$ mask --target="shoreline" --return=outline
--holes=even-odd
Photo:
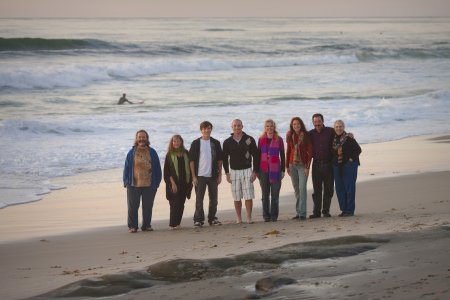
[[[43,195],[43,199],[35,202],[7,207],[0,210],[0,244],[26,239],[86,231],[98,228],[117,226],[123,226],[126,230],[126,192],[121,183],[122,168],[108,170],[88,172],[70,176],[54,178],[53,183],[60,185],[67,185],[66,189],[56,190],[49,194]],[[450,134],[434,134],[412,137],[395,141],[362,145],[361,164],[358,171],[358,179],[357,184],[377,179],[398,177],[403,175],[450,170],[450,160],[446,159],[450,150]],[[164,222],[168,224],[169,208],[164,191],[165,185],[162,181],[155,199],[152,217],[155,229],[166,229]],[[217,216],[221,222],[227,214],[235,212],[228,183],[224,179],[219,186],[219,202]],[[289,175],[285,175],[280,192],[280,204],[293,201],[293,191]],[[195,209],[195,192],[190,199],[186,201],[185,212],[183,217],[182,226],[189,226]],[[255,197],[253,211],[253,216],[256,221],[262,219],[261,212],[261,192],[257,180],[255,186]],[[312,210],[312,181],[309,177],[307,185],[308,195],[308,215]],[[335,194],[332,201],[332,214],[337,214],[337,200]],[[205,209],[208,201],[205,196]],[[93,184],[89,182],[100,182]]]

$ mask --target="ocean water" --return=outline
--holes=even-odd
[[[74,175],[78,173],[121,167],[138,129],[147,129],[151,143],[163,162],[170,137],[177,132],[183,136],[188,147],[192,140],[200,136],[199,123],[207,119],[213,123],[213,136],[222,141],[230,135],[232,119],[241,118],[247,133],[257,137],[262,133],[264,120],[271,118],[276,121],[278,131],[284,135],[293,116],[300,116],[311,130],[311,115],[320,111],[324,116],[326,125],[332,126],[335,119],[342,119],[360,144],[395,140],[414,135],[449,132],[450,92],[450,18],[376,18],[372,19],[0,19],[0,208],[41,199],[40,195],[63,187],[51,183],[51,177]],[[145,103],[120,106],[116,105],[123,92],[130,101]]]

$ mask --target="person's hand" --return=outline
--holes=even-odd
[[[128,184],[128,183],[123,187],[126,188],[127,188]]]
[[[287,170],[288,175],[291,176],[291,172],[289,168]]]
[[[306,179],[309,175],[309,169],[305,168],[304,172],[303,170],[304,177],[306,177]]]
[[[282,172],[281,175],[281,179],[282,181],[285,176],[285,172]]]
[[[353,161],[350,157],[349,161],[353,162]]]
[[[172,191],[175,195],[176,194],[178,189],[177,188],[176,184],[173,184],[172,187]]]
[[[222,181],[222,174],[220,174],[218,176],[217,183],[219,186]]]
[[[227,173],[226,176],[227,181],[231,184],[232,183],[231,178],[229,173]]]
[[[198,185],[198,181],[197,177],[193,176],[192,183],[193,181],[194,186],[197,186]]]
[[[252,183],[256,180],[257,174],[253,172],[251,176],[250,181]]]
[[[349,132],[348,135],[350,138],[354,139],[354,137],[353,133]]]
[[[256,177],[258,178],[259,181],[260,179],[259,173],[257,175],[256,173]]]

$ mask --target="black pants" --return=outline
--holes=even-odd
[[[181,224],[181,222],[184,210],[185,203],[187,195],[187,185],[185,184],[178,187],[178,191],[177,192],[172,199],[173,200],[169,200],[170,208],[170,221],[169,226],[171,227],[175,227]]]
[[[312,194],[314,206],[313,215],[321,215],[321,213],[329,213],[331,202],[334,192],[334,171],[331,162],[324,163],[314,162],[312,168],[312,180],[314,192]],[[323,207],[322,204],[322,198],[323,200]],[[322,190],[323,192],[323,198],[322,195]]]
[[[214,220],[216,215],[218,202],[218,188],[217,179],[213,179],[209,177],[198,176],[198,184],[195,188],[196,194],[196,208],[194,216],[194,222],[203,222],[205,219],[203,206],[203,202],[206,190],[208,186],[209,202],[208,221],[210,222]]]

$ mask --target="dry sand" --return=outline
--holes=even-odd
[[[353,235],[398,234],[390,237],[391,242],[357,256],[304,262],[308,267],[283,265],[275,270],[253,272],[243,275],[173,284],[137,290],[119,299],[176,299],[236,299],[255,292],[254,285],[257,280],[267,275],[290,276],[296,280],[295,286],[302,288],[293,290],[292,285],[261,295],[269,298],[284,295],[297,295],[296,300],[303,297],[334,298],[374,299],[391,296],[401,298],[447,299],[448,282],[450,265],[448,231],[444,230],[403,239],[399,233],[417,232],[448,226],[450,221],[450,171],[449,149],[449,136],[435,135],[417,137],[392,142],[363,145],[362,164],[357,188],[355,217],[337,218],[339,212],[336,197],[332,202],[332,218],[298,221],[289,219],[294,215],[294,204],[290,183],[284,180],[279,222],[234,225],[235,212],[221,207],[218,215],[224,226],[191,229],[192,208],[184,220],[185,229],[167,231],[167,220],[153,221],[154,232],[129,234],[125,224],[126,208],[124,204],[125,194],[122,187],[116,187],[119,182],[107,182],[91,187],[82,180],[64,190],[51,193],[39,202],[7,208],[0,211],[0,267],[0,287],[3,299],[20,299],[45,293],[78,280],[141,269],[156,263],[176,259],[205,259],[233,257],[251,252],[270,249],[289,244],[345,237]],[[220,204],[229,200],[228,183],[221,185]],[[420,241],[421,236],[441,236],[438,243]],[[262,220],[259,201],[255,201],[255,220]],[[342,272],[333,276],[330,266],[337,264]],[[311,189],[308,194],[308,212],[312,210]],[[328,275],[319,280],[320,271]],[[281,232],[273,235],[265,235],[275,230]],[[164,207],[168,202],[161,202],[161,213]],[[364,267],[372,272],[360,272]]]

